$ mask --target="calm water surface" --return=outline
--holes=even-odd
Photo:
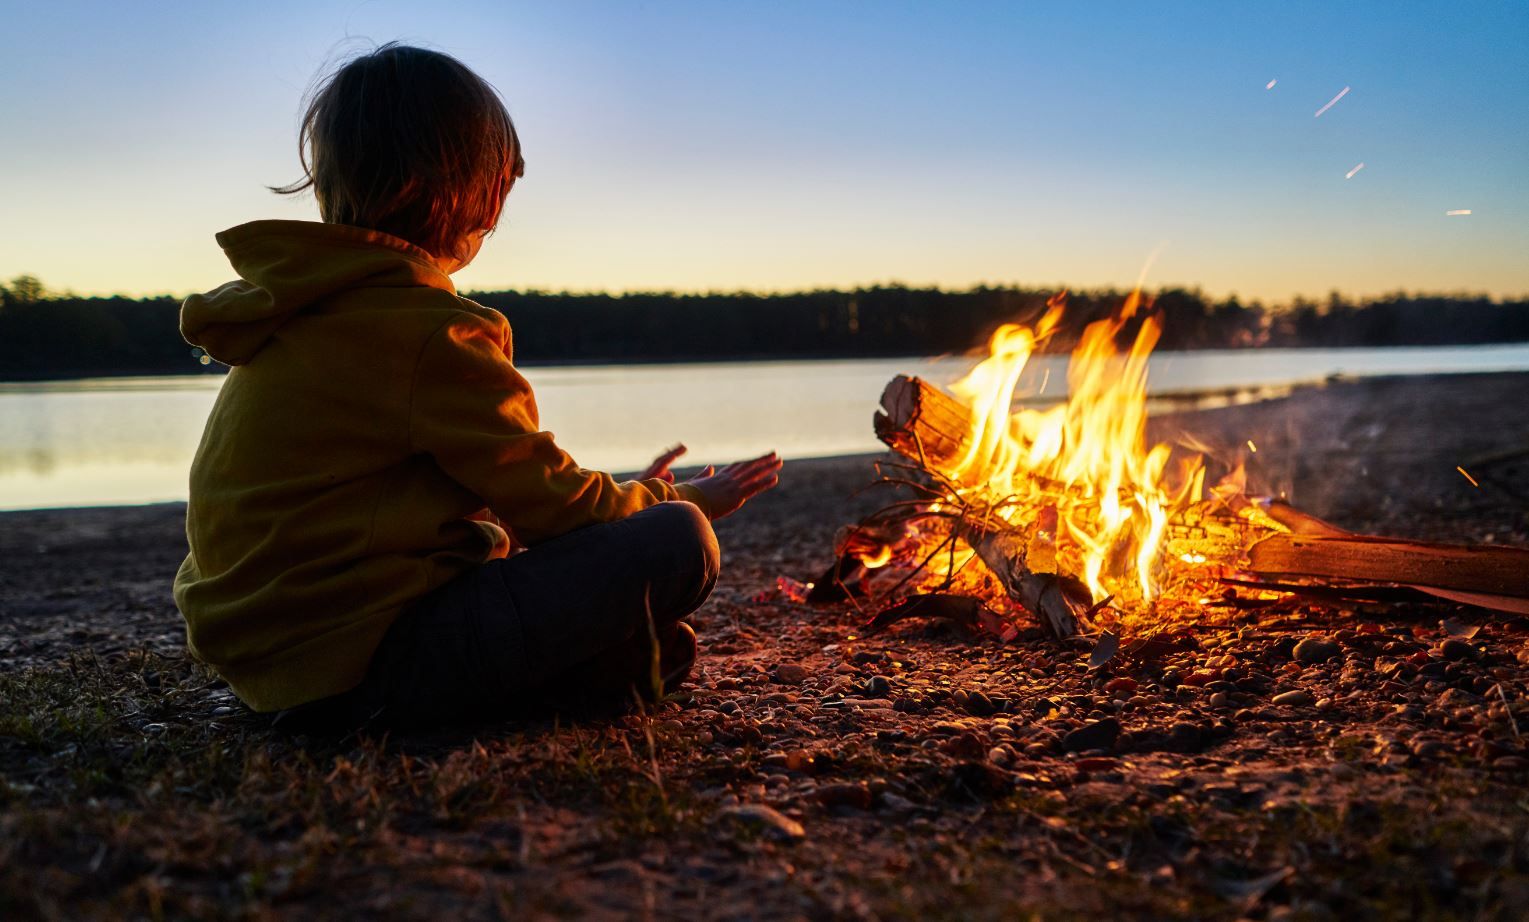
[[[623,366],[548,367],[524,369],[538,396],[543,424],[583,466],[618,471],[641,469],[661,448],[680,440],[689,446],[692,463],[723,462],[776,449],[788,458],[839,455],[877,450],[870,422],[884,384],[895,374],[909,372],[945,384],[969,369],[972,360],[946,358]],[[0,385],[0,509],[141,503],[185,499],[188,467],[222,377],[209,375]],[[1339,373],[1353,376],[1529,370],[1529,343],[1510,346],[1349,350],[1271,350],[1161,353],[1151,359],[1150,388],[1154,394],[1225,391],[1304,382]],[[1032,392],[1045,380],[1047,397],[1065,392],[1065,356],[1039,358],[1026,371]]]

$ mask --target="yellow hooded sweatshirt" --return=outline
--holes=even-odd
[[[258,221],[216,235],[240,279],[185,301],[180,316],[183,336],[232,368],[214,404],[191,470],[187,529],[190,551],[175,580],[174,596],[187,622],[190,651],[217,671],[257,711],[281,709],[345,691],[359,684],[385,631],[409,603],[473,567],[510,552],[511,537],[527,547],[590,524],[617,520],[665,499],[703,502],[698,490],[657,480],[617,483],[608,474],[581,469],[541,428],[531,387],[512,364],[511,330],[503,315],[462,298],[428,252],[390,235],[356,227],[296,221]]]

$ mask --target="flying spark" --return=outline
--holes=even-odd
[[[1455,210],[1446,211],[1446,216],[1462,216],[1471,215],[1472,213],[1471,209],[1459,209]]]
[[[1271,79],[1266,85],[1266,90],[1273,89],[1277,83],[1277,79]]]
[[[1252,453],[1257,453],[1258,450],[1256,445],[1250,438],[1246,443],[1248,447]]]
[[[1457,466],[1456,469],[1473,487],[1479,487],[1479,484],[1477,480],[1461,466]]]
[[[1365,163],[1360,162],[1345,174],[1345,179],[1350,179],[1365,167]]]
[[[1339,93],[1323,106],[1315,112],[1314,117],[1320,117],[1341,99],[1350,92],[1351,87],[1345,86]]]

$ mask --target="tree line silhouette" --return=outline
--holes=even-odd
[[[616,295],[507,291],[473,293],[470,298],[505,313],[514,329],[516,361],[527,364],[913,356],[965,352],[981,345],[1001,322],[1035,320],[1053,291],[1016,287],[978,287],[960,291],[888,285],[864,288],[775,294],[651,292]],[[1322,302],[1298,298],[1281,306],[1208,297],[1198,290],[1168,288],[1151,295],[1150,304],[1163,320],[1162,349],[1421,346],[1529,341],[1529,298],[1501,300],[1469,294],[1396,294],[1357,300],[1335,293]],[[178,336],[178,298],[83,297],[48,291],[37,278],[23,275],[0,287],[0,379],[17,380],[132,374],[175,374],[217,370]],[[1046,347],[1053,351],[1069,350],[1085,323],[1116,312],[1126,295],[1117,289],[1070,292],[1064,327]]]

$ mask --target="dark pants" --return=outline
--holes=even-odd
[[[394,623],[377,649],[364,682],[353,691],[283,713],[277,720],[297,729],[375,724],[409,727],[440,725],[559,704],[566,698],[627,694],[650,677],[654,636],[662,646],[676,635],[678,621],[698,609],[711,592],[719,573],[720,553],[709,521],[693,504],[667,501],[615,522],[583,528],[510,557],[485,563],[425,596]]]

